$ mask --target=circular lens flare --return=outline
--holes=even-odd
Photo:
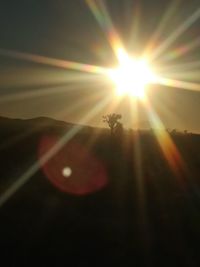
[[[106,168],[101,160],[88,148],[83,144],[75,140],[71,140],[71,141],[67,143],[52,157],[45,163],[41,163],[41,168],[45,176],[51,183],[53,185],[61,191],[69,194],[76,195],[87,195],[93,193],[102,189],[106,186],[108,182],[108,178]],[[39,160],[43,158],[56,144],[59,140],[58,136],[48,135],[42,137],[39,144],[38,151]]]
[[[70,167],[64,167],[62,171],[62,175],[67,178],[71,176],[72,175],[72,171]]]

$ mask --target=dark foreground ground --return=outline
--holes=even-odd
[[[122,135],[110,138],[109,132],[85,127],[46,163],[42,165],[41,161],[45,152],[52,148],[65,133],[71,133],[72,125],[43,118],[25,121],[0,118],[0,192],[1,198],[9,187],[18,185],[16,181],[28,180],[6,203],[0,207],[0,249],[2,266],[46,266],[50,265],[59,266],[62,262],[62,266],[200,266],[200,257],[199,253],[200,241],[200,136],[191,134],[171,134],[172,139],[182,156],[182,163],[172,148],[167,149],[168,160],[171,165],[171,169],[154,135],[150,132],[126,132]],[[73,173],[68,177],[64,177],[63,172],[64,168],[69,166]],[[36,162],[40,162],[41,167],[37,170]]]

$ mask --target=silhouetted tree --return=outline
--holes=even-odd
[[[119,122],[118,121],[114,129],[114,132],[116,136],[121,137],[123,136],[123,130],[124,132],[123,125],[123,124]]]
[[[177,130],[175,129],[174,129],[170,132],[175,135],[176,133],[177,135]]]
[[[103,122],[107,123],[111,131],[111,134],[114,134],[114,132],[117,128],[121,127],[122,129],[122,124],[119,122],[117,121],[120,120],[122,118],[121,114],[111,113],[113,114],[110,114],[103,116]]]

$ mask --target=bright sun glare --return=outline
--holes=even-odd
[[[114,69],[110,69],[108,72],[108,76],[109,76],[116,86],[116,92],[118,96],[122,96],[126,95],[134,97],[139,99],[143,99],[145,96],[145,90],[148,84],[154,83],[156,79],[156,76],[151,69],[146,59],[135,59],[128,56],[129,55],[124,52],[125,51],[119,50],[118,57],[119,62],[119,66],[118,67]]]

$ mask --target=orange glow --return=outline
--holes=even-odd
[[[170,167],[177,177],[180,177],[181,174],[186,171],[186,167],[184,162],[176,146],[170,136],[166,131],[164,126],[158,116],[152,108],[146,96],[143,101],[149,117],[149,120],[153,128],[156,137],[162,151]]]

